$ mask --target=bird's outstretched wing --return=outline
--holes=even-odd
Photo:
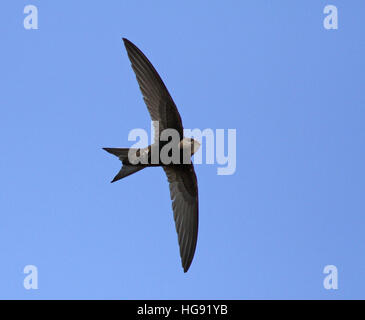
[[[184,271],[186,273],[190,266],[194,256],[197,241],[198,229],[198,192],[197,179],[193,165],[182,165],[180,166],[167,166],[163,167],[168,178],[173,209],[176,228],[180,250],[180,254]]]
[[[172,128],[178,131],[182,140],[183,136],[183,127],[180,115],[175,104],[161,78],[153,66],[144,54],[131,42],[123,37],[124,43],[141,91],[151,117],[152,121],[159,121],[159,132],[155,132],[155,140],[159,139],[161,132],[165,129]]]

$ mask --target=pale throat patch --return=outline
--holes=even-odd
[[[192,154],[194,154],[200,147],[200,143],[197,141],[189,138],[185,138],[180,142],[182,149],[187,149],[191,150],[192,141],[194,141],[193,147],[192,150]]]

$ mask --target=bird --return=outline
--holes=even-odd
[[[199,213],[198,188],[197,178],[192,161],[165,164],[167,162],[153,162],[151,156],[154,150],[161,151],[162,147],[169,142],[161,140],[161,133],[165,130],[176,130],[179,134],[179,141],[171,142],[179,151],[188,150],[188,159],[200,148],[200,142],[191,138],[184,137],[182,120],[177,108],[167,88],[153,65],[139,48],[126,38],[122,38],[137,81],[154,126],[155,134],[154,142],[148,147],[139,149],[135,148],[102,148],[106,151],[118,157],[123,166],[111,182],[115,182],[148,167],[162,167],[168,179],[171,200],[180,253],[182,267],[185,273],[189,270],[195,253],[198,235]],[[130,159],[135,159],[140,156],[140,161],[136,163]],[[158,122],[158,128],[154,125]]]

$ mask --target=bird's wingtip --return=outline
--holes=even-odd
[[[118,178],[118,174],[117,177],[116,175],[110,183],[113,183],[119,180]]]
[[[113,151],[113,148],[103,147],[102,149],[107,152],[113,154],[112,149]]]

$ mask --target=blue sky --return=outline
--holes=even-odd
[[[0,167],[0,298],[40,299],[364,299],[365,273],[365,148],[365,91],[364,1],[184,1],[12,1],[8,0],[1,3],[0,144],[1,148]],[[196,165],[200,198],[200,226],[197,250],[190,271],[184,275],[181,267],[167,181],[161,168],[146,169],[115,184],[109,183],[120,167],[119,161],[100,148],[105,147],[128,147],[128,132],[135,128],[150,129],[150,120],[122,42],[121,37],[129,38],[147,55],[163,78],[180,111],[185,128],[237,129],[237,170],[233,176],[217,176],[217,165]],[[39,290],[24,290],[23,267],[34,264],[38,269]],[[23,8],[30,3],[38,7],[39,30],[25,30]],[[323,9],[328,3],[338,7],[338,30],[325,30]],[[325,290],[323,269],[327,264],[338,267],[338,290]]]

